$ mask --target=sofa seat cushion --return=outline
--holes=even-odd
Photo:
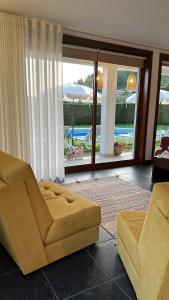
[[[86,229],[91,227],[99,225],[101,221],[101,217],[100,206],[94,202],[85,198],[79,196],[71,192],[67,189],[56,184],[52,182],[44,182],[40,184],[40,189],[43,196],[45,200],[53,220],[49,228],[45,239],[44,244],[52,243],[60,239],[62,239],[78,232]]]
[[[137,272],[139,273],[140,269],[140,263],[138,253],[138,245],[144,221],[146,214],[146,212],[142,211],[122,211],[118,213],[117,224],[117,233],[123,244]]]

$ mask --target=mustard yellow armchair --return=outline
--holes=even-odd
[[[129,276],[137,295],[138,300],[169,300],[169,183],[156,183],[154,186],[150,201],[149,207],[147,213],[142,211],[123,211],[118,214],[117,223],[117,245],[118,251]]]
[[[70,254],[97,241],[99,237],[99,225],[101,221],[100,212],[100,207],[94,202],[78,196],[66,189],[52,182],[47,181],[43,182],[38,185],[31,168],[28,164],[9,155],[0,151],[0,241],[18,265],[23,274],[27,274],[65,256]]]

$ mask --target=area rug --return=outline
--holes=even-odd
[[[107,231],[115,238],[116,236],[116,219],[118,211],[125,210],[147,210],[149,202],[151,192],[144,189],[132,183],[122,179],[118,177],[108,177],[110,178],[97,179],[86,181],[79,182],[79,181],[69,184],[65,184],[64,186],[70,189],[77,194],[85,197],[95,201],[101,206],[102,223],[101,224],[103,228]]]

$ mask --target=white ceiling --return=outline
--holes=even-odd
[[[61,22],[64,27],[70,27],[78,30],[91,32],[99,34],[122,39],[169,49],[169,0],[96,0],[0,0],[0,10],[22,14],[27,16],[41,18],[50,21]]]

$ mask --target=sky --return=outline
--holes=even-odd
[[[91,64],[93,63],[87,65],[86,63],[82,64],[82,63],[76,63],[76,64],[69,62],[63,62],[63,84],[72,84],[82,78],[83,80],[89,75],[94,73],[94,64]],[[98,68],[99,71],[103,72],[103,68],[104,67],[100,66]],[[125,67],[123,68],[127,70],[127,67]],[[76,61],[78,62],[78,60]]]
[[[69,63],[63,63],[63,84],[65,84],[77,82],[77,80],[82,78],[83,80],[90,74],[94,73],[94,66],[84,65]]]

